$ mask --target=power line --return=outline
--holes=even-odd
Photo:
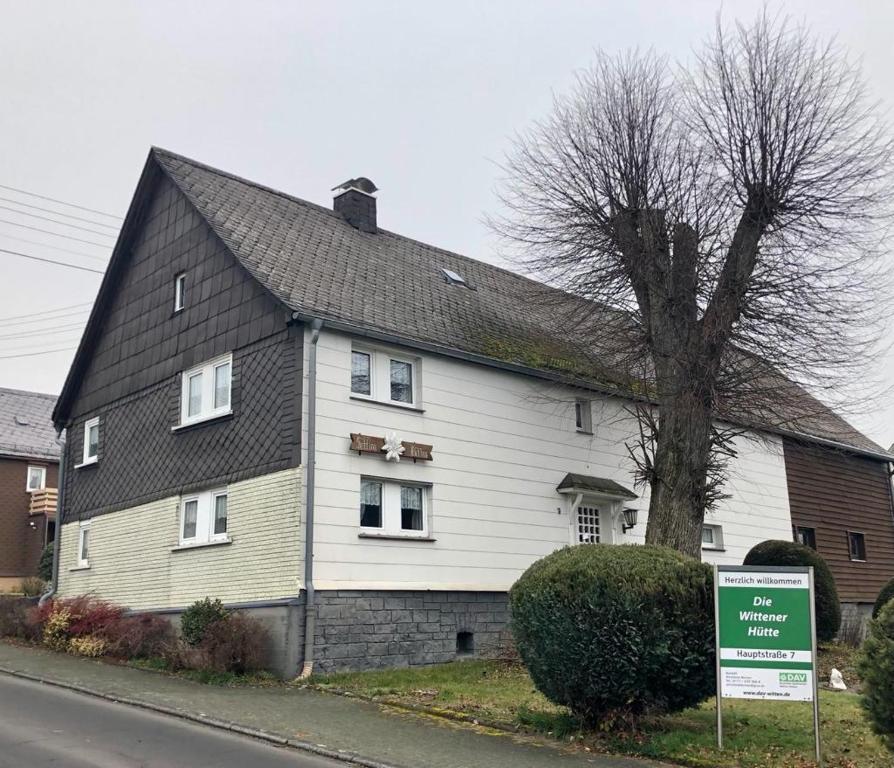
[[[11,355],[6,355],[0,356],[0,359],[13,359],[37,356],[65,352],[74,351],[77,347],[70,347],[66,348],[63,348],[30,353]]]
[[[38,315],[42,315],[60,312],[77,308],[82,307],[90,306],[91,302],[85,302],[77,304],[61,307],[50,310],[45,310],[40,312],[28,313],[20,315],[0,318],[0,322],[11,320],[34,317]]]
[[[32,245],[36,245],[45,248],[102,262],[107,264],[107,258],[68,249],[53,245],[14,236],[4,232],[0,232],[0,237]]]
[[[103,248],[111,248],[109,244],[98,243],[71,236],[67,234],[54,232],[36,227],[2,219],[0,219],[0,223],[7,224],[51,235],[62,238]]]
[[[23,253],[0,248],[0,253],[4,253],[24,258],[47,263],[71,268],[98,274],[105,274],[105,270],[99,270],[79,265],[39,257]]]
[[[84,328],[86,320],[73,323],[39,329],[20,331],[10,334],[0,335],[0,340],[12,340],[36,337],[53,334],[62,333],[67,333]]]
[[[81,210],[94,213],[116,219],[121,220],[122,217],[94,209],[70,203],[53,198],[30,192],[6,185],[0,184],[0,188],[16,192],[36,198],[56,203]]]
[[[64,226],[97,235],[114,239],[116,235],[85,227],[75,224],[65,222],[49,217],[24,211],[19,211],[8,206],[0,205],[0,209],[36,219],[53,223],[60,226]]]
[[[113,225],[100,222],[90,219],[73,215],[39,206],[28,204],[12,198],[8,198],[0,196],[0,201],[14,204],[15,205],[32,209],[79,221],[92,224],[117,231],[119,225]]]

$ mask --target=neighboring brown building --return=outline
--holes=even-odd
[[[788,489],[794,539],[814,548],[828,563],[833,573],[846,617],[856,609],[865,614],[869,611],[883,585],[894,576],[894,504],[889,463],[843,450],[836,450],[785,439],[784,446]]]
[[[23,578],[36,575],[41,553],[46,543],[53,540],[55,522],[59,455],[60,451],[51,419],[51,414],[56,398],[51,395],[0,388],[0,592],[15,588]]]

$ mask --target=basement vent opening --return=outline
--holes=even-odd
[[[474,654],[474,633],[467,631],[461,631],[457,633],[456,642],[456,654],[459,656],[468,656]]]
[[[449,269],[445,268],[441,268],[441,271],[445,277],[448,283],[455,285],[466,285],[465,279],[457,273]]]

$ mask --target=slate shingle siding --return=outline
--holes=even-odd
[[[82,519],[193,489],[227,483],[297,465],[300,461],[300,396],[303,334],[300,327],[285,325],[289,315],[237,263],[178,190],[162,177],[134,242],[129,265],[117,287],[93,355],[75,399],[68,430],[65,520]],[[233,355],[232,417],[177,432],[171,430],[178,423],[181,371],[230,351]],[[73,469],[82,459],[84,421],[100,416],[99,462],[95,466]],[[174,313],[174,277],[185,270],[187,277],[185,309]]]

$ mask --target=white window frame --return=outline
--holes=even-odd
[[[26,477],[26,492],[35,492],[43,490],[46,488],[46,466],[28,465]],[[32,471],[36,471],[40,472],[40,481],[38,487],[32,487],[31,482],[31,477]]]
[[[184,302],[186,283],[186,272],[181,272],[176,275],[174,281],[174,313],[178,312],[184,309],[185,305]]]
[[[230,526],[228,488],[224,487],[185,495],[180,498],[178,537],[180,546],[191,546],[224,542],[230,542],[229,531]],[[219,534],[214,533],[216,499],[221,496],[227,497],[227,531]],[[190,537],[184,537],[185,514],[187,503],[195,501],[197,505],[196,524],[195,536]]]
[[[386,350],[369,348],[364,346],[353,345],[351,349],[351,361],[355,352],[368,355],[370,360],[370,394],[354,392],[350,380],[352,369],[352,362],[349,366],[349,381],[350,397],[357,399],[362,399],[416,410],[420,409],[420,358]],[[391,383],[390,370],[392,361],[403,363],[410,365],[412,385],[410,402],[391,399]]]
[[[180,426],[186,426],[221,417],[232,413],[233,379],[233,363],[232,354],[228,353],[183,372],[181,378]],[[215,389],[215,373],[218,367],[229,365],[230,378],[229,383],[229,395],[227,405],[213,408]],[[189,391],[190,379],[197,375],[202,375],[201,398],[200,412],[190,416],[188,412],[189,408]]]
[[[78,531],[77,568],[88,568],[90,565],[89,561],[90,553],[90,521],[79,523]],[[87,558],[83,558],[84,545],[85,539],[87,542]]]
[[[417,482],[388,479],[370,476],[361,476],[360,481],[360,488],[364,481],[380,483],[382,488],[381,502],[382,510],[382,527],[360,526],[360,502],[362,498],[358,492],[357,515],[357,520],[361,535],[368,536],[379,536],[391,538],[429,538],[431,503],[430,497],[431,491],[431,485]],[[412,487],[421,489],[422,515],[422,530],[408,530],[401,527],[401,487]]]
[[[97,431],[97,453],[91,456],[89,453],[89,447],[90,443],[89,438],[90,432],[93,427],[99,429],[100,417],[95,417],[85,422],[83,436],[83,442],[82,461],[79,466],[89,465],[98,462],[99,448],[99,435]]]
[[[576,432],[584,434],[592,434],[592,402],[584,398],[576,398],[574,405],[574,417]],[[578,413],[580,413],[580,421],[578,421]]]
[[[712,551],[720,551],[724,549],[723,540],[723,533],[722,526],[718,524],[710,524],[706,523],[702,525],[701,542],[701,549]],[[711,530],[713,542],[705,542],[704,537],[705,530]]]

